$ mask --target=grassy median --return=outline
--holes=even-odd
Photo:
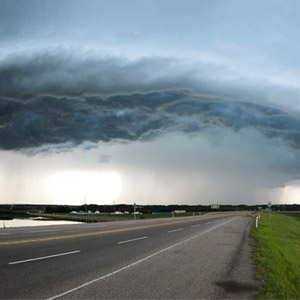
[[[251,234],[255,241],[254,252],[254,256],[257,266],[256,276],[263,282],[263,286],[256,298],[261,299],[300,299],[300,215],[294,214],[273,213],[262,213],[259,222],[258,229],[255,228],[255,221]]]

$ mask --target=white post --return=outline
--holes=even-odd
[[[258,217],[256,217],[256,228],[258,228]]]

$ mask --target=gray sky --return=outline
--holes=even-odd
[[[122,203],[159,204],[264,203],[270,199],[275,203],[299,203],[300,157],[300,63],[298,57],[300,49],[300,1],[162,1],[76,1],[2,0],[0,15],[0,173],[1,203],[52,203],[71,204],[94,203]]]

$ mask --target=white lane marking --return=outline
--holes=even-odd
[[[178,229],[173,230],[167,232],[170,233],[171,233],[183,230],[183,228],[180,228]]]
[[[36,231],[28,231],[31,233],[42,233],[53,232],[62,231],[62,229],[57,229],[55,230],[50,230]]]
[[[213,222],[211,222],[207,222],[204,224],[209,224]]]
[[[199,238],[198,237],[210,232],[217,228],[230,222],[237,218],[237,217],[232,218],[232,219],[222,223],[209,229],[198,234],[187,239],[172,245],[159,251],[152,254],[144,258],[126,266],[110,273],[92,280],[74,288],[60,294],[59,294],[47,299],[48,300],[53,300],[61,297],[76,291],[87,286],[111,276],[130,268],[130,267],[134,266],[162,253],[167,251],[184,243],[194,239]]]
[[[124,241],[119,242],[116,244],[121,244],[135,241],[144,239],[148,238],[148,236],[144,236],[144,237],[137,238]]]
[[[23,263],[33,261],[46,259],[56,257],[68,255],[78,253],[81,251],[79,250],[77,250],[75,251],[63,253],[52,255],[36,258],[30,259],[19,261],[14,262],[10,262],[9,265],[11,265]]]
[[[11,233],[0,233],[0,235],[9,235]]]
[[[196,224],[198,225],[192,225],[191,228],[201,226],[201,224]]]

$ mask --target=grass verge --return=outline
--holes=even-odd
[[[258,228],[255,228],[255,221],[252,228],[251,237],[255,240],[254,251],[254,258],[256,262],[256,276],[263,281],[263,286],[257,296],[258,299],[300,299],[300,222],[298,218],[279,213],[262,213],[258,223]]]

